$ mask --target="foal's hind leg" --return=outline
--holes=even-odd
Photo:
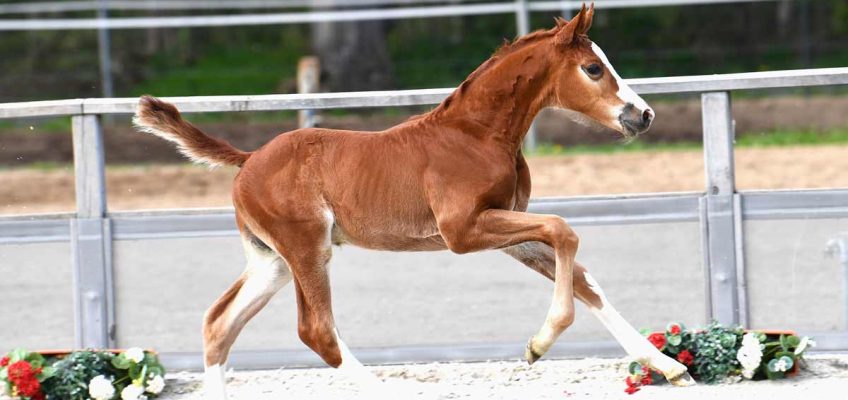
[[[606,298],[600,287],[584,267],[578,263],[574,268],[573,282],[574,286],[574,295],[585,304],[610,332],[630,356],[662,372],[669,382],[678,386],[688,386],[694,384],[685,366],[663,354],[652,345],[615,310]],[[553,280],[555,264],[555,256],[552,248],[542,243],[536,242],[529,242],[507,248],[503,251],[517,259],[527,266]]]
[[[354,356],[339,336],[333,317],[328,266],[332,254],[329,238],[332,221],[326,224],[322,223],[300,223],[299,229],[292,229],[298,233],[286,238],[276,235],[275,240],[282,240],[279,244],[282,253],[289,263],[294,276],[298,314],[298,333],[301,340],[328,364],[362,384],[373,386],[379,381]]]
[[[260,242],[248,239],[243,240],[247,262],[247,266],[242,274],[234,283],[206,312],[203,328],[205,372],[204,389],[208,399],[226,399],[224,378],[225,364],[231,347],[245,324],[265,306],[274,294],[291,281],[291,273],[285,262],[278,254]]]

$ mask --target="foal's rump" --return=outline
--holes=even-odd
[[[235,148],[225,141],[211,137],[183,119],[174,105],[149,96],[140,99],[134,122],[138,129],[158,136],[177,144],[178,150],[193,161],[213,166],[228,165],[241,167],[233,185],[233,200],[240,227],[248,237],[247,229],[265,241],[271,236],[291,237],[298,231],[318,229],[327,231],[331,242],[339,244],[344,242],[368,248],[386,250],[438,250],[444,248],[421,178],[431,161],[427,154],[427,129],[421,129],[413,122],[380,132],[366,132],[313,128],[299,129],[279,135],[254,152],[246,152]]]

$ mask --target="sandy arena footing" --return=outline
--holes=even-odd
[[[780,381],[739,382],[731,384],[709,385],[702,384],[687,388],[676,388],[666,383],[645,387],[633,395],[624,393],[627,359],[588,359],[541,361],[531,366],[520,360],[473,363],[438,363],[368,367],[371,371],[383,380],[379,389],[383,394],[371,392],[330,368],[284,369],[268,371],[231,371],[227,374],[230,399],[264,400],[269,399],[371,399],[376,398],[399,399],[478,399],[495,400],[518,399],[799,399],[829,400],[845,399],[848,386],[848,354],[814,354],[806,357],[807,368],[795,377]],[[167,389],[160,398],[171,400],[202,399],[202,373],[177,372],[167,375]]]

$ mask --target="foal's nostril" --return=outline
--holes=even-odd
[[[643,113],[642,114],[642,119],[644,123],[650,123],[652,120],[654,116],[653,112],[649,109],[645,109]]]

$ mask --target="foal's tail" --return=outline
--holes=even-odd
[[[194,162],[207,164],[211,166],[229,165],[241,167],[249,157],[251,153],[239,150],[223,140],[212,138],[188,122],[182,119],[180,113],[174,105],[153,97],[145,95],[141,97],[136,113],[133,119],[133,124],[141,131],[150,133],[170,141],[176,143],[179,151]]]

